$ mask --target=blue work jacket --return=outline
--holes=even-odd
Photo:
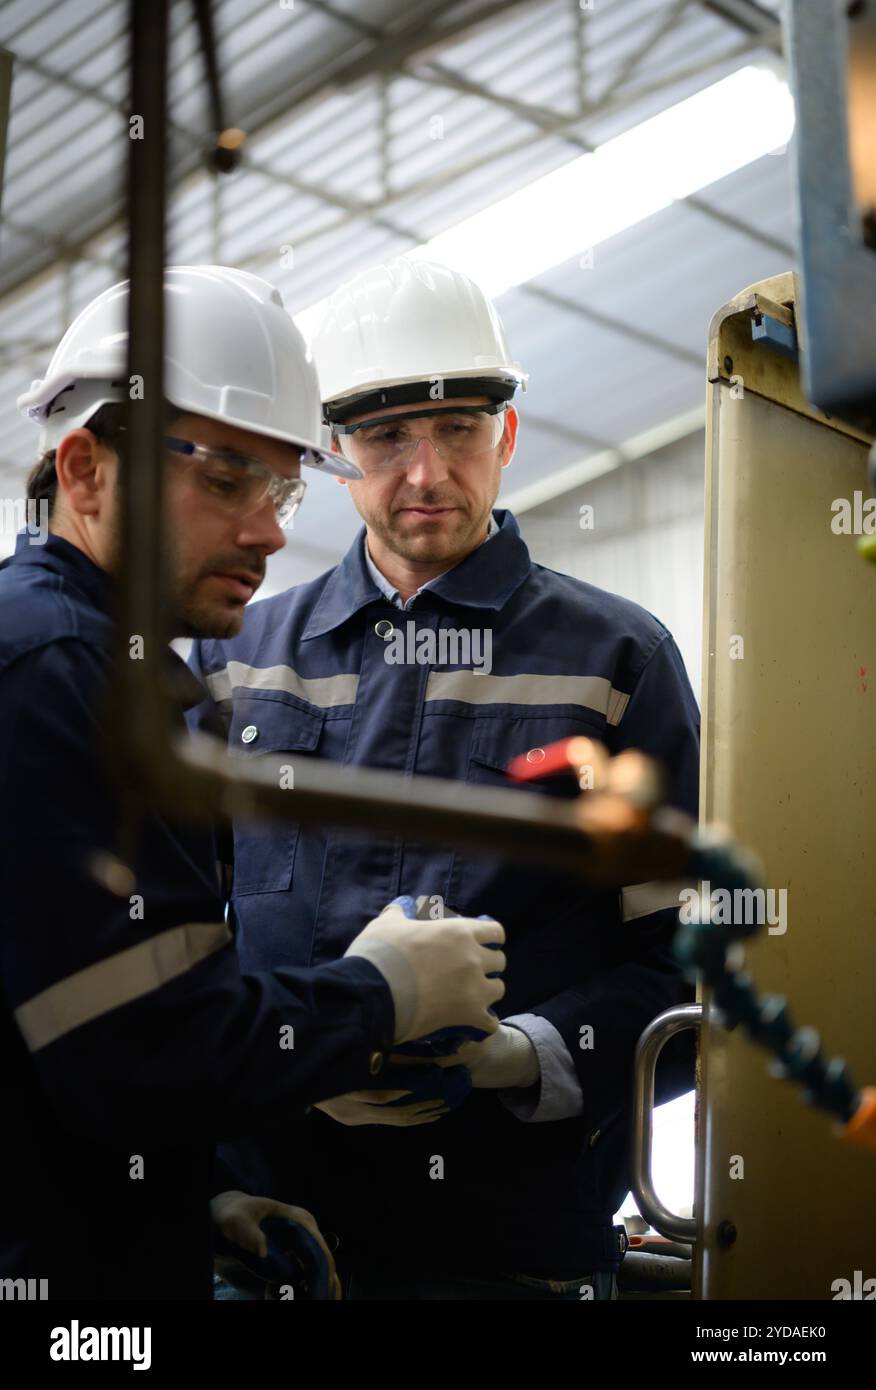
[[[570,874],[470,852],[464,843],[438,850],[401,838],[311,827],[242,823],[234,827],[232,908],[243,967],[301,966],[337,960],[367,920],[398,894],[433,897],[466,915],[490,914],[507,932],[506,994],[497,1011],[537,1038],[544,1096],[515,1108],[511,1094],[478,1089],[451,1115],[421,1128],[347,1127],[313,1111],[270,1158],[284,1197],[311,1206],[352,1258],[563,1277],[618,1266],[612,1218],[629,1187],[627,1156],[633,1051],[643,1028],[662,1010],[693,997],[668,947],[678,912],[678,885],[636,884],[621,891],[593,886]],[[362,531],[341,564],[312,582],[250,606],[238,638],[195,643],[190,662],[213,698],[189,714],[194,727],[224,730],[234,751],[244,757],[270,756],[292,765],[305,758],[455,779],[465,786],[504,787],[509,761],[572,734],[594,736],[612,752],[640,748],[665,765],[669,804],[697,814],[699,715],[682,660],[668,629],[636,604],[533,563],[512,514],[499,510],[496,532],[460,564],[419,591],[402,613],[375,582]],[[665,1051],[657,1098],[667,1099],[693,1086],[693,1048],[681,1034]]]
[[[109,579],[83,552],[55,535],[36,545],[22,532],[14,555],[0,566],[0,783],[4,818],[0,838],[0,1057],[6,1122],[0,1153],[0,1278],[45,1281],[47,1298],[211,1298],[212,1246],[209,1210],[215,1142],[275,1122],[295,1107],[372,1081],[373,1056],[391,1045],[394,1017],[391,993],[372,964],[352,958],[310,973],[292,970],[242,976],[223,910],[213,833],[146,813],[126,872],[120,860],[118,799],[105,763],[107,653],[111,639]],[[184,733],[183,707],[204,696],[178,656],[168,650],[168,677],[176,686],[176,723]]]

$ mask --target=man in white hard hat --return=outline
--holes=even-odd
[[[522,754],[536,766],[546,744],[579,733],[602,741],[612,753],[638,747],[666,765],[670,804],[696,812],[699,716],[679,652],[665,626],[637,605],[532,562],[512,514],[494,508],[503,470],[513,457],[518,421],[512,399],[526,376],[510,355],[496,311],[475,283],[445,266],[402,258],[357,276],[333,295],[314,345],[327,421],[342,452],[365,476],[346,484],[365,525],[341,564],[319,578],[251,609],[236,640],[196,642],[192,662],[226,712],[233,746],[250,726],[270,749],[459,780],[462,785],[505,786],[505,768]],[[434,909],[496,914],[508,928],[508,986],[497,1033],[454,1054],[469,1072],[473,1090],[414,1091],[390,1108],[356,1093],[321,1102],[272,1156],[279,1192],[300,1191],[339,1241],[338,1260],[351,1296],[372,1299],[613,1298],[624,1236],[611,1220],[626,1194],[632,1059],[637,1038],[657,1013],[692,996],[668,948],[677,915],[677,891],[650,883],[607,892],[565,875],[472,855],[463,843],[443,851],[400,840],[264,826],[236,829],[233,907],[243,962],[258,966],[334,961],[346,950],[352,904],[368,912],[399,892]],[[687,1038],[666,1050],[657,1099],[689,1089],[694,1080]]]
[[[212,833],[145,813],[130,863],[120,864],[118,803],[103,761],[101,719],[110,645],[113,580],[120,563],[118,483],[125,461],[123,401],[128,285],[106,290],[78,316],[21,407],[42,426],[42,456],[31,476],[28,495],[49,509],[48,535],[19,535],[15,554],[0,567],[0,757],[7,818],[0,842],[0,1056],[11,1128],[0,1148],[0,1277],[51,1298],[211,1298],[212,1288],[210,1208],[212,1156],[217,1138],[275,1123],[293,1110],[339,1092],[377,1086],[392,1043],[450,1025],[495,1031],[489,1005],[500,997],[501,929],[496,922],[412,923],[395,907],[359,931],[344,958],[321,968],[242,974],[224,915]],[[317,385],[312,363],[277,291],[255,276],[220,267],[193,266],[166,270],[166,530],[175,632],[204,637],[233,634],[303,493],[302,464],[353,479],[358,471],[321,448]],[[213,1219],[228,1240],[257,1259],[267,1252],[261,1220],[278,1215],[302,1228],[329,1265],[328,1252],[308,1213],[258,1195],[224,1189],[213,1203]],[[167,669],[182,726],[182,710],[204,696],[178,656],[168,648]]]

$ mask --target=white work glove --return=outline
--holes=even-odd
[[[505,970],[505,954],[489,945],[505,943],[504,928],[496,921],[457,917],[420,921],[407,918],[400,904],[390,904],[354,940],[344,955],[365,957],[375,965],[390,986],[395,1009],[394,1043],[421,1038],[438,1030],[453,1027],[473,1027],[487,1034],[496,1033],[497,1020],[488,1007],[503,997],[506,988],[501,980],[488,978],[491,973]]]
[[[511,1025],[500,1023],[496,1031],[483,1041],[466,1041],[451,1055],[432,1059],[432,1064],[444,1067],[459,1065],[466,1067],[470,1073],[473,1087],[499,1089],[531,1086],[540,1079],[540,1066],[535,1046],[525,1032]],[[390,1062],[406,1060],[409,1064],[412,1059],[391,1055]]]
[[[290,1221],[304,1227],[320,1246],[328,1263],[331,1300],[341,1300],[342,1292],[333,1257],[312,1214],[306,1210],[269,1198],[256,1196],[235,1190],[229,1190],[219,1194],[211,1200],[210,1207],[213,1224],[230,1242],[262,1260],[268,1255],[268,1243],[260,1223],[267,1218],[276,1217]],[[215,1262],[221,1267],[223,1263],[221,1258]]]

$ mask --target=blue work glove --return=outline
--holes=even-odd
[[[288,1296],[288,1288],[295,1299],[326,1300],[340,1298],[340,1288],[332,1257],[311,1214],[303,1209],[243,1192],[227,1191],[210,1201],[214,1228],[214,1249],[220,1273],[235,1286],[266,1299],[280,1299]]]
[[[420,1065],[393,1065],[384,1074],[384,1084],[389,1083],[392,1089],[405,1089],[408,1095],[385,1103],[384,1108],[407,1106],[429,1101],[443,1101],[446,1108],[440,1114],[461,1105],[473,1087],[469,1071],[463,1066],[437,1066],[426,1064]],[[398,1052],[406,1052],[408,1044],[397,1048]]]

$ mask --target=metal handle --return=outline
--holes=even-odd
[[[661,1051],[670,1038],[684,1029],[701,1027],[703,1008],[697,1003],[673,1007],[656,1017],[644,1030],[637,1044],[634,1062],[633,1124],[631,1162],[631,1188],[640,1213],[662,1235],[692,1245],[696,1237],[696,1219],[678,1216],[661,1203],[654,1188],[651,1170],[652,1120],[654,1101],[654,1080],[657,1061]]]

